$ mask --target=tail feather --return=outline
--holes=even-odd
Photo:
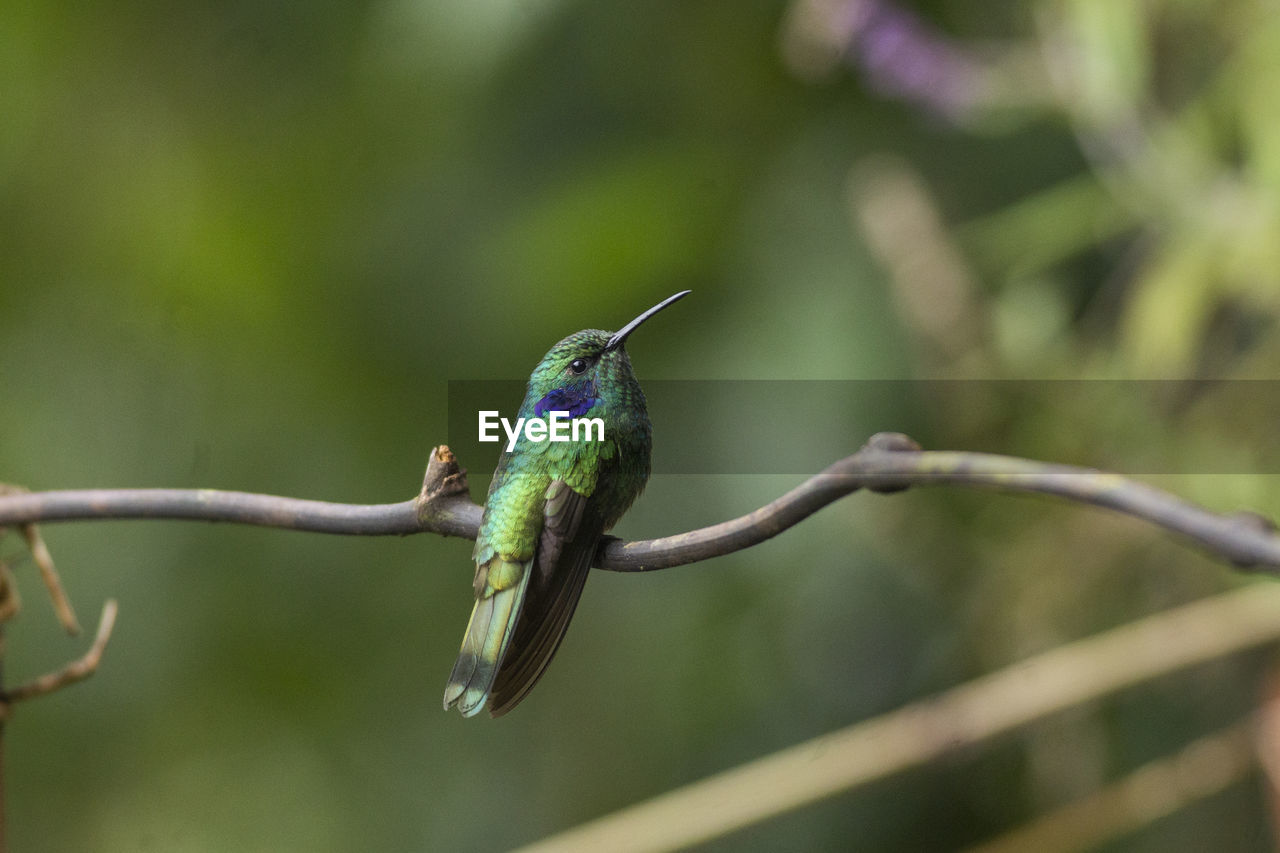
[[[533,593],[513,646],[491,690],[490,714],[494,717],[502,716],[518,704],[539,680],[558,649],[584,588],[595,547],[595,539],[569,553],[571,561],[558,576],[552,579],[550,588]]]
[[[486,589],[476,601],[459,653],[446,687],[443,704],[446,711],[456,703],[464,716],[473,716],[483,708],[488,698],[519,619],[531,575],[532,560],[522,564],[516,563],[489,567],[489,578],[513,577],[517,568],[520,572],[518,581],[501,589]]]

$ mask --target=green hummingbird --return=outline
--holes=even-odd
[[[581,594],[601,536],[619,520],[645,486],[650,473],[651,429],[644,396],[624,346],[629,335],[646,320],[691,292],[687,289],[650,308],[618,331],[584,330],[566,337],[550,349],[532,373],[519,415],[526,423],[562,411],[570,418],[598,418],[603,421],[603,436],[588,431],[576,441],[533,441],[526,430],[503,451],[491,482],[473,554],[475,605],[444,695],[444,709],[457,705],[464,716],[476,715],[487,704],[491,717],[503,715],[520,702],[542,675],[561,642]]]

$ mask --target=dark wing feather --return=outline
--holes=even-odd
[[[489,710],[492,717],[501,716],[519,703],[539,679],[558,648],[583,590],[595,550],[603,531],[602,524],[589,510],[587,497],[575,491],[560,480],[548,487],[543,526],[527,596],[512,639],[490,693]]]

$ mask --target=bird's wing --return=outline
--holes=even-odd
[[[542,530],[524,606],[519,614],[514,634],[490,691],[489,704],[491,717],[501,716],[520,702],[539,679],[557,650],[581,595],[602,530],[602,524],[589,509],[587,496],[575,491],[562,481],[556,480],[547,489]]]

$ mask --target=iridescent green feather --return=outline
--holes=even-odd
[[[514,563],[496,557],[483,566],[488,578],[507,585],[497,589],[488,584],[476,602],[445,692],[444,705],[446,710],[456,703],[464,716],[473,716],[483,708],[497,676],[501,662],[515,630],[532,572],[532,562]]]

